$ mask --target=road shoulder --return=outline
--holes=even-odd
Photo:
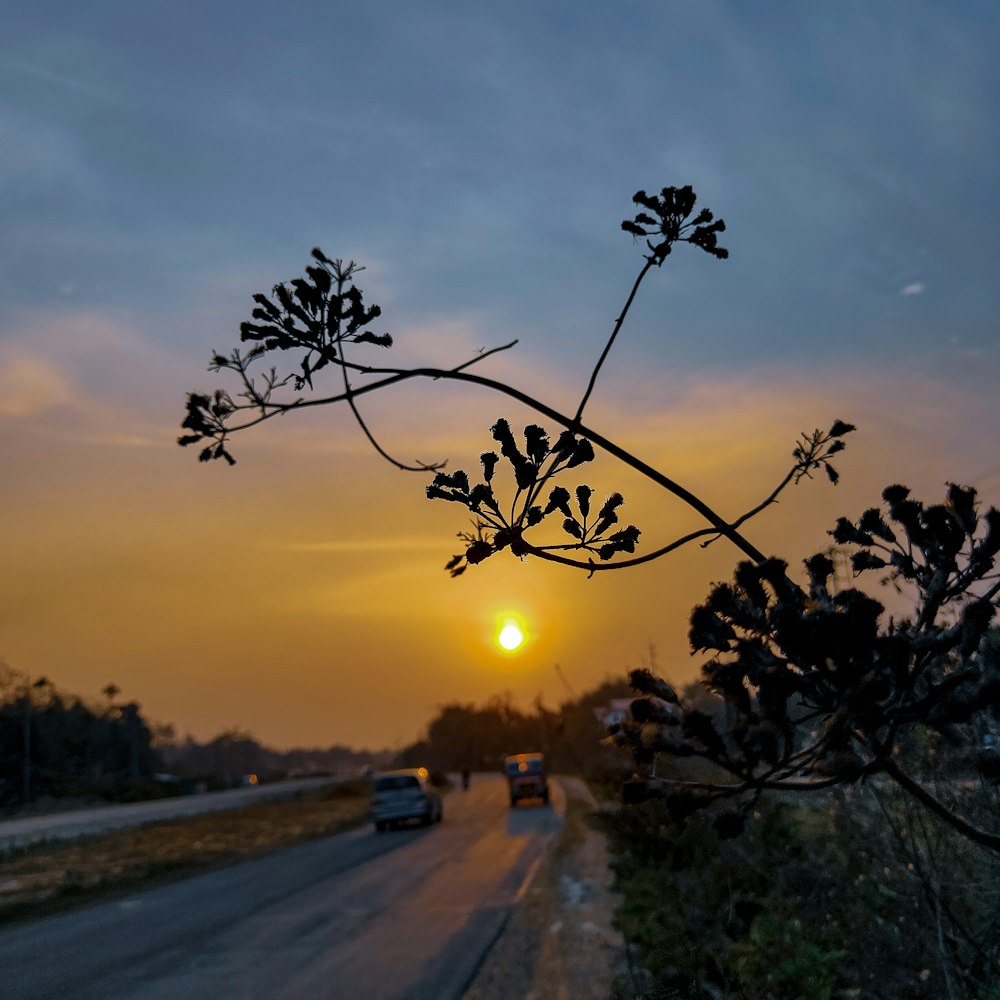
[[[577,778],[564,778],[560,780],[566,794],[566,818],[560,834],[467,992],[462,1000],[608,1000],[613,978],[625,968],[623,940],[611,927],[611,917],[620,899],[611,889],[611,875],[604,835],[587,821],[596,807],[587,787]]]

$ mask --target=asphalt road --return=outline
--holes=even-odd
[[[475,776],[469,792],[455,791],[445,797],[443,824],[376,834],[370,826],[74,913],[0,931],[0,997],[9,1000],[182,1000],[189,998],[220,1000],[458,1000],[473,977],[560,822],[565,796],[553,781],[552,805],[509,809],[505,785],[498,776]]]

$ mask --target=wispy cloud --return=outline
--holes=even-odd
[[[27,418],[57,407],[71,406],[77,403],[78,397],[76,388],[50,361],[38,357],[17,357],[6,360],[0,367],[0,416],[11,418]]]
[[[129,103],[122,93],[77,77],[52,70],[36,62],[29,62],[13,57],[8,53],[0,53],[0,69],[22,78],[35,80],[106,103],[125,106]]]
[[[344,539],[315,542],[303,542],[279,543],[276,547],[286,551],[318,553],[355,553],[442,550],[442,544],[439,538],[402,537],[385,539]]]
[[[914,283],[908,284],[900,290],[900,294],[904,296],[911,296],[923,294],[926,286],[922,283]]]
[[[62,198],[95,198],[101,190],[102,183],[87,160],[80,142],[67,128],[9,108],[0,109],[0,182],[23,196],[51,191],[49,185],[58,184]],[[18,203],[14,201],[4,206],[4,218],[8,217]],[[19,245],[27,238],[24,232],[14,232],[13,236]]]
[[[131,448],[145,448],[162,445],[162,441],[150,436],[141,434],[109,432],[105,434],[96,435],[85,439],[90,443],[102,447]]]
[[[183,367],[160,345],[121,320],[93,312],[64,313],[53,310],[40,310],[20,318],[0,339],[0,417],[17,425],[19,431],[30,429],[35,434],[53,434],[80,444],[134,448],[172,440],[181,409]],[[170,426],[162,425],[169,415]],[[169,400],[169,414],[163,410]]]

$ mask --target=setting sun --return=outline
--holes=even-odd
[[[523,643],[523,634],[518,626],[514,623],[507,623],[501,630],[498,636],[498,642],[501,647],[509,651],[514,650]]]
[[[498,626],[495,638],[496,645],[503,651],[510,653],[518,651],[524,644],[527,638],[525,626],[517,617],[510,615],[504,615],[498,621]]]

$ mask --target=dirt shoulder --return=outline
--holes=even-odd
[[[585,785],[577,779],[561,779],[567,798],[565,822],[560,835],[511,917],[463,1000],[609,1000],[613,980],[625,967],[624,947],[620,935],[611,928],[611,916],[620,899],[611,889],[611,878],[604,835],[588,821],[597,808]]]
[[[231,864],[342,831],[367,820],[370,805],[367,784],[359,781],[303,792],[296,797],[277,802],[263,802],[230,811],[192,816],[91,836],[71,842],[42,844],[6,851],[0,858],[0,923],[37,918],[224,865]]]
[[[339,783],[329,778],[303,778],[220,791],[123,803],[113,803],[68,799],[41,799],[30,806],[0,817],[0,858],[12,849],[32,847],[38,844],[78,839],[155,822],[168,821],[215,811],[222,812],[283,799],[301,799],[303,794]]]

